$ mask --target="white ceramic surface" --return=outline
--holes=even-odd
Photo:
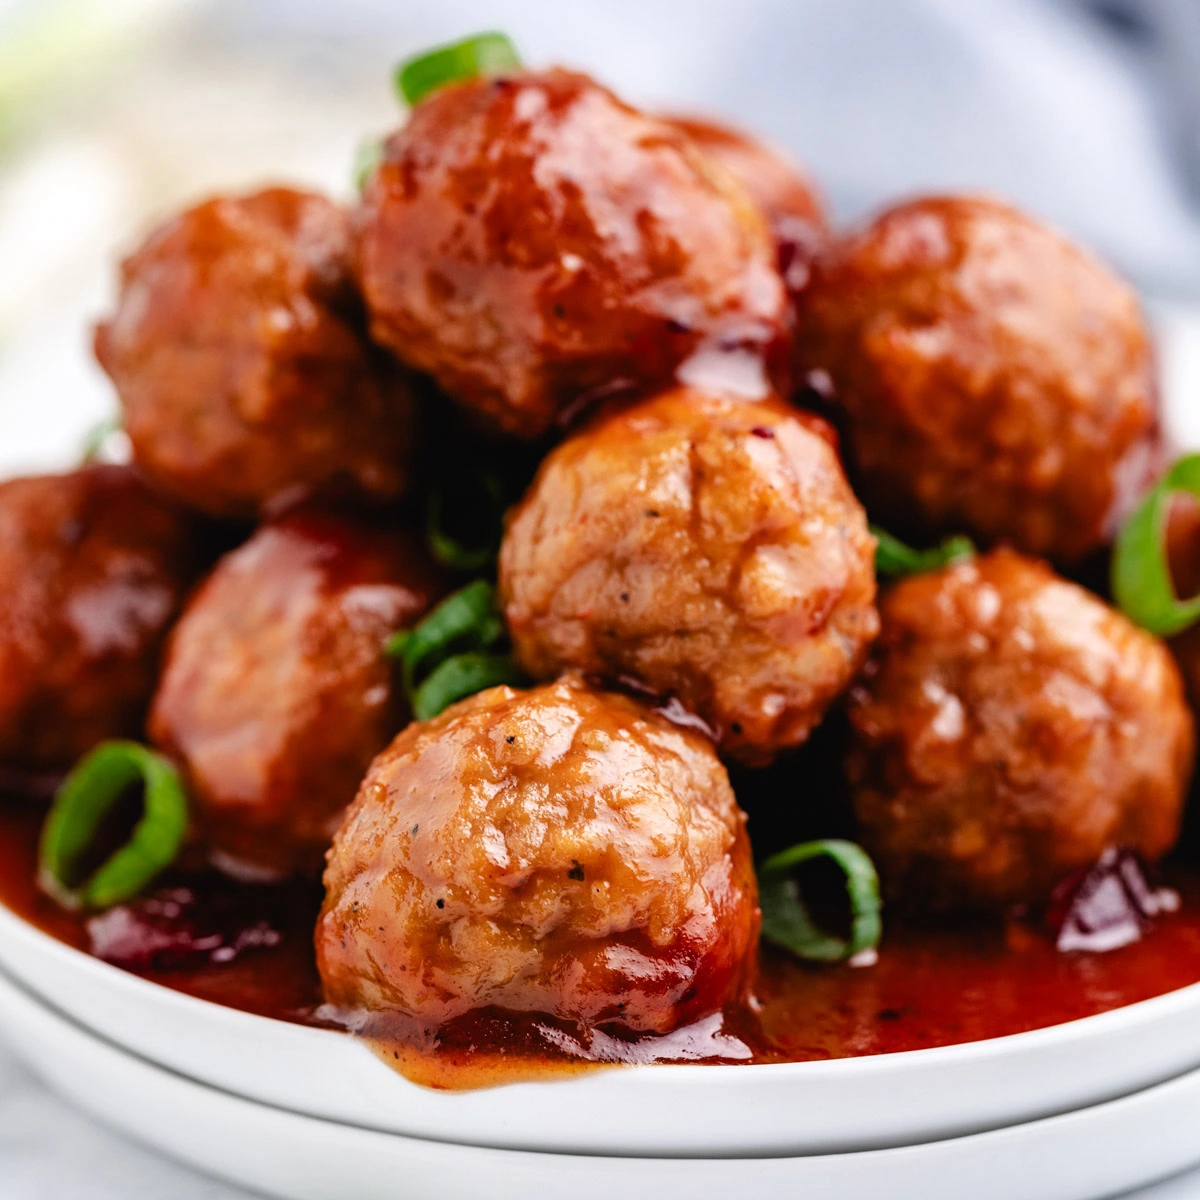
[[[439,1200],[521,1200],[552,1196],[583,1200],[658,1200],[685,1195],[691,1200],[724,1200],[736,1194],[828,1200],[864,1197],[910,1200],[1086,1200],[1119,1193],[1173,1173],[1200,1159],[1196,1114],[1200,1106],[1200,1071],[1120,1100],[1058,1117],[973,1136],[896,1149],[809,1157],[718,1159],[572,1156],[458,1146],[376,1132],[307,1117],[240,1099],[157,1067],[87,1033],[0,976],[0,1029],[19,1055],[58,1090],[108,1124],[203,1169],[286,1200],[386,1200],[429,1197]]]
[[[520,1084],[463,1093],[434,1092],[411,1084],[350,1036],[260,1018],[178,994],[96,961],[42,934],[0,907],[0,967],[77,1022],[137,1055],[229,1092],[301,1113],[382,1131],[481,1146],[596,1154],[720,1156],[823,1153],[894,1146],[1001,1127],[1116,1098],[1200,1066],[1200,985],[1078,1022],[1001,1039],[885,1056],[769,1066],[666,1066],[619,1068],[542,1084]]]

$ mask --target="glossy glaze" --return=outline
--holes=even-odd
[[[151,492],[130,467],[94,465],[67,474],[10,480],[0,484],[0,769],[49,772],[68,767],[97,742],[109,737],[137,735],[153,690],[163,639],[203,561],[199,531],[193,519]]]
[[[443,1037],[447,1023],[490,1008],[543,1015],[592,1027],[612,1022],[633,1033],[670,1033],[744,994],[758,928],[756,891],[744,821],[723,768],[705,737],[672,724],[634,701],[569,678],[524,692],[498,687],[455,705],[433,721],[408,727],[375,762],[334,841],[325,875],[327,899],[315,932],[317,956],[328,1002],[359,1028],[377,1033],[406,1018],[429,1038]]]
[[[381,652],[388,636],[413,622],[439,594],[442,582],[414,537],[328,514],[301,510],[262,527],[243,545],[223,558],[188,605],[170,639],[149,722],[151,741],[181,763],[200,827],[222,864],[233,870],[274,873],[320,872],[324,851],[371,760],[409,718],[393,665]]]
[[[1032,553],[1072,562],[1105,543],[1156,463],[1157,405],[1149,336],[1134,291],[1087,254],[1024,215],[996,201],[971,197],[935,197],[899,204],[819,257],[800,304],[798,350],[801,369],[828,379],[846,425],[847,447],[861,495],[893,526],[921,537],[963,527],[988,542],[1003,538]]]
[[[1094,596],[1058,577],[1043,564],[1003,549],[956,566],[907,579],[887,591],[881,601],[882,632],[862,679],[850,693],[849,712],[853,734],[847,763],[860,831],[892,893],[914,903],[938,906],[1044,904],[1059,881],[1097,860],[1107,845],[1126,845],[1154,862],[1175,844],[1191,776],[1195,736],[1180,677],[1166,647]]]
[[[857,670],[877,629],[873,551],[864,513],[848,487],[828,427],[818,418],[779,407],[733,401],[681,387],[597,422],[551,452],[509,525],[501,552],[500,591],[517,658],[538,679],[569,668],[611,679],[630,679],[652,694],[673,696],[715,732],[723,753],[759,764],[803,741]]]
[[[406,361],[432,374],[449,395],[506,432],[531,437],[544,433],[591,393],[653,387],[705,342],[775,354],[781,347],[786,301],[766,221],[743,189],[726,172],[716,172],[679,129],[631,109],[586,76],[552,70],[444,87],[417,105],[405,127],[393,135],[365,191],[360,218],[360,276],[374,337]]]
[[[298,488],[351,486],[373,498],[391,499],[405,487],[413,438],[414,404],[408,377],[369,346],[361,332],[361,307],[350,280],[350,233],[345,213],[321,196],[276,187],[247,196],[213,198],[162,224],[122,266],[121,289],[115,313],[96,330],[96,354],[117,388],[136,460],[158,485],[199,510],[219,515],[253,515],[281,494]]]

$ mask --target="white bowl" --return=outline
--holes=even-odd
[[[573,1200],[654,1200],[685,1195],[691,1200],[724,1200],[731,1195],[802,1196],[807,1200],[879,1197],[895,1200],[1085,1200],[1125,1191],[1179,1171],[1200,1159],[1195,1117],[1200,1103],[1200,1071],[1114,1102],[1049,1119],[972,1136],[895,1149],[818,1156],[733,1159],[590,1157],[454,1146],[314,1119],[232,1096],[152,1065],[89,1034],[0,976],[0,1029],[19,1055],[54,1087],[102,1120],[206,1171],[286,1200],[394,1200],[399,1196],[445,1200],[522,1200],[542,1196],[569,1196]],[[739,1075],[739,1068],[716,1069],[713,1074]]]
[[[1087,1019],[1008,1037],[913,1052],[819,1062],[754,1066],[660,1066],[614,1068],[546,1083],[525,1083],[467,1092],[435,1092],[406,1081],[356,1038],[259,1017],[173,992],[89,957],[57,941],[0,906],[0,968],[78,1023],[128,1051],[204,1083],[267,1104],[368,1129],[486,1147],[608,1155],[737,1156],[816,1154],[898,1146],[992,1129],[1075,1109],[1129,1094],[1200,1066],[1200,984]]]

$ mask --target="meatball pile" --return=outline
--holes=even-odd
[[[134,464],[0,484],[0,770],[62,771],[103,738],[143,736],[178,768],[190,799],[193,841],[219,870],[245,880],[324,879],[315,953],[328,1005],[362,1030],[399,1018],[436,1046],[439,1030],[472,1014],[528,1014],[622,1038],[666,1035],[753,997],[761,913],[746,819],[730,781],[771,808],[764,831],[853,820],[898,909],[1043,907],[1059,883],[1118,845],[1155,862],[1175,845],[1193,763],[1195,727],[1172,653],[1097,596],[1060,576],[1103,548],[1160,463],[1150,343],[1134,294],[1092,258],[1013,208],[974,196],[915,199],[844,237],[831,229],[805,174],[771,149],[718,124],[642,114],[586,76],[557,69],[455,80],[419,99],[351,207],[284,187],[203,202],[160,226],[123,265],[119,297],[94,346],[118,393]],[[922,547],[945,532],[972,534],[979,556],[878,587],[873,523]],[[483,547],[459,547],[438,520],[506,486],[461,488],[449,460],[464,478],[480,460],[522,485],[474,523],[504,533]],[[206,564],[196,530],[202,516],[228,552]],[[1200,651],[1187,638],[1175,644],[1200,695]],[[825,775],[795,755],[818,732]],[[766,909],[797,881],[763,878]]]
[[[759,922],[749,840],[727,776],[707,739],[655,715],[627,697],[596,691],[573,677],[524,692],[502,687],[481,693],[423,724],[410,726],[376,759],[334,840],[325,876],[326,900],[315,933],[318,962],[329,1003],[354,1011],[400,1014],[435,1029],[457,1016],[489,1007],[546,1014],[592,1027],[612,1022],[635,1032],[666,1033],[738,996],[747,984]]]
[[[801,370],[831,391],[844,422],[855,479],[869,505],[887,515],[890,526],[922,538],[964,529],[987,542],[1005,540],[1030,553],[1070,563],[1106,543],[1156,465],[1158,423],[1150,341],[1134,292],[1092,257],[1012,208],[986,198],[952,197],[916,200],[893,208],[821,255],[800,301],[798,355]]]

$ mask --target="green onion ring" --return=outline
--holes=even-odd
[[[869,856],[857,844],[837,838],[800,843],[771,857],[762,864],[758,872],[763,938],[803,959],[821,962],[840,962],[878,946],[882,935],[881,904],[877,872]],[[820,930],[811,919],[792,871],[803,862],[827,856],[844,872],[852,917],[850,938],[843,939]]]
[[[973,556],[977,552],[970,538],[960,535],[947,538],[937,546],[926,550],[918,550],[910,547],[877,526],[872,525],[870,529],[877,542],[875,565],[878,576],[900,577],[933,571]]]
[[[79,762],[60,786],[43,826],[39,848],[39,883],[65,907],[97,909],[107,908],[133,897],[177,857],[188,826],[187,803],[178,771],[167,759],[132,741],[114,740],[100,744]],[[103,819],[124,791],[139,780],[144,783],[144,811],[126,844],[111,855],[86,881],[76,887],[70,884],[72,872],[95,835]]]
[[[1116,604],[1132,621],[1158,636],[1167,637],[1179,633],[1200,619],[1200,595],[1184,601],[1177,596],[1166,553],[1166,534],[1172,496],[1178,493],[1188,494],[1200,500],[1200,455],[1191,455],[1179,460],[1149,493],[1122,527],[1115,543],[1111,572],[1112,591]]]
[[[498,32],[487,32],[439,47],[407,60],[396,69],[395,82],[398,93],[406,104],[413,106],[430,93],[454,82],[520,70],[522,64],[514,45],[506,35]]]
[[[413,713],[417,720],[429,720],[457,701],[488,688],[504,684],[517,685],[523,680],[508,656],[473,652],[468,652],[445,659],[415,691],[412,698]]]

